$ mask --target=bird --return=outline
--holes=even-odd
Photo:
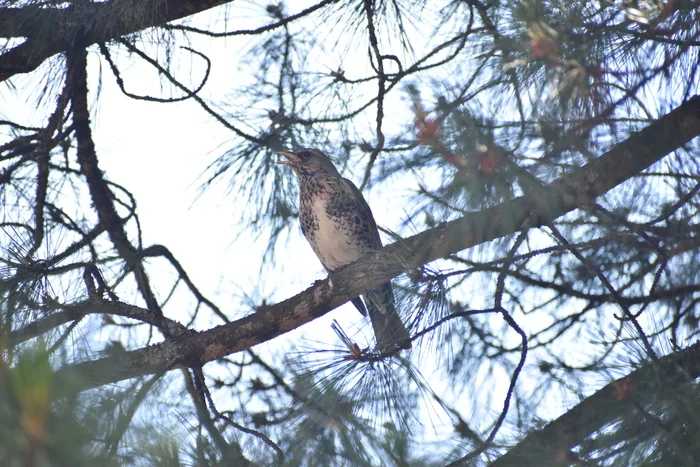
[[[299,182],[299,213],[302,232],[325,269],[331,274],[356,261],[365,253],[380,249],[382,245],[377,226],[370,207],[360,191],[350,180],[343,178],[327,155],[316,149],[305,148],[292,152],[284,151],[278,152],[287,159],[277,162],[291,167]],[[411,348],[411,338],[397,311],[391,282],[387,282],[352,300],[353,304],[362,315],[369,317],[373,327],[378,349],[384,355]]]

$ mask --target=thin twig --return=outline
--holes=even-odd
[[[601,271],[571,245],[553,224],[547,226],[553,234],[562,244],[566,246],[573,255],[591,272],[596,276],[613,297],[614,301],[620,308],[629,321],[631,321],[637,331],[642,342],[650,358],[657,360],[658,358],[647,338],[646,334],[636,318],[631,312],[620,296],[618,292]]]

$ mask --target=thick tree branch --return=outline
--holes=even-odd
[[[195,367],[270,340],[311,321],[354,298],[363,292],[416,267],[485,242],[518,232],[526,222],[529,227],[542,226],[575,209],[592,205],[598,197],[644,170],[671,152],[681,147],[700,134],[700,96],[696,96],[640,132],[634,134],[599,158],[559,179],[536,194],[530,194],[438,226],[388,246],[339,272],[330,279],[319,281],[307,290],[276,305],[261,307],[256,313],[233,322],[193,335],[175,339],[119,355],[69,366],[59,371],[59,377],[69,379],[80,388],[85,389],[157,372],[180,365]]]
[[[531,465],[536,465],[541,467],[562,465],[556,454],[568,452],[582,442],[586,438],[606,425],[631,413],[638,407],[633,401],[653,400],[666,388],[672,388],[700,377],[700,342],[690,347],[662,358],[610,383],[569,410],[563,415],[550,423],[542,429],[528,435],[517,445],[490,465],[493,467],[501,467]]]
[[[63,8],[44,8],[36,6],[27,6],[20,8],[0,8],[0,37],[28,37],[25,42],[0,54],[0,82],[18,73],[26,73],[34,70],[46,59],[58,53],[72,48],[75,37],[79,35],[83,38],[85,47],[96,43],[107,42],[138,31],[157,26],[195,14],[229,2],[231,0],[149,0],[140,2],[139,8],[132,8],[130,3],[113,0],[108,2],[92,3],[86,2],[79,7]]]

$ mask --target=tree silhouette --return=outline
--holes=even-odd
[[[299,8],[290,2],[240,6],[233,2],[152,1],[50,2],[0,0],[0,97],[20,90],[37,98],[23,109],[4,108],[0,128],[0,306],[2,326],[0,461],[5,465],[482,465],[698,465],[698,381],[700,376],[698,243],[700,99],[700,1],[682,0],[662,2],[424,1],[326,0]],[[291,173],[276,164],[278,150],[320,147],[365,190],[371,188],[393,209],[404,209],[397,226],[384,226],[387,246],[283,301],[248,290],[244,299],[209,298],[166,245],[144,243],[135,195],[109,178],[93,134],[91,94],[100,103],[102,79],[114,79],[122,94],[158,107],[188,100],[231,135],[203,177],[203,192],[225,182],[242,227],[269,241],[259,281],[269,280],[282,261],[274,251],[298,233],[296,184]],[[332,325],[341,342],[333,348],[293,346],[284,336],[393,278],[400,310],[413,335],[414,350],[389,358],[341,324]],[[212,50],[223,45],[237,69],[211,99],[212,76],[230,65]],[[42,126],[26,124],[25,111],[40,115]],[[153,125],[152,138],[167,138],[167,129]]]

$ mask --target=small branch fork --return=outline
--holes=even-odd
[[[382,127],[384,115],[384,99],[386,91],[386,78],[383,61],[385,57],[381,54],[376,33],[374,21],[373,0],[364,0],[363,2],[365,13],[367,20],[370,48],[371,48],[370,59],[374,56],[376,60],[376,70],[378,81],[377,106],[376,122],[377,144],[373,149],[370,155],[364,178],[361,185],[361,189],[365,187],[369,181],[372,168],[385,143],[385,137],[383,133]]]
[[[33,156],[36,160],[37,166],[36,198],[34,208],[35,225],[33,235],[34,244],[27,253],[27,258],[31,257],[40,247],[45,235],[45,222],[44,214],[46,207],[46,202],[49,178],[50,152],[57,142],[52,141],[54,134],[61,129],[64,114],[68,101],[69,89],[68,82],[66,82],[57,100],[56,109],[50,117],[46,126],[40,133],[40,141]]]
[[[504,319],[512,329],[518,333],[521,338],[521,350],[519,362],[513,372],[501,412],[495,424],[488,437],[474,450],[463,457],[454,461],[447,466],[450,467],[466,465],[471,461],[476,458],[490,446],[504,422],[509,410],[511,400],[515,391],[515,387],[526,360],[528,349],[528,339],[526,334],[504,307],[503,309],[502,299],[505,286],[505,281],[508,275],[508,271],[519,247],[527,237],[529,226],[525,225],[520,232],[505,258],[498,277],[496,287],[496,291],[494,299],[494,310],[499,311],[502,315]]]
[[[597,277],[613,298],[614,303],[618,305],[623,312],[627,320],[631,321],[641,340],[649,357],[654,360],[658,360],[658,356],[651,345],[646,334],[637,319],[624,302],[620,295],[603,273],[591,262],[586,258],[574,247],[573,247],[552,223],[548,227],[558,241],[563,245],[591,272]]]
[[[137,256],[137,251],[128,238],[122,220],[116,211],[112,194],[99,167],[89,121],[90,119],[87,100],[88,93],[87,80],[87,53],[85,48],[79,45],[67,52],[68,75],[67,79],[71,89],[73,116],[77,146],[77,156],[81,172],[85,177],[91,197],[101,224],[107,232],[115,248],[126,263],[127,267],[133,271],[138,288],[149,309],[157,315],[162,315],[162,311],[156,300],[144,268]]]

